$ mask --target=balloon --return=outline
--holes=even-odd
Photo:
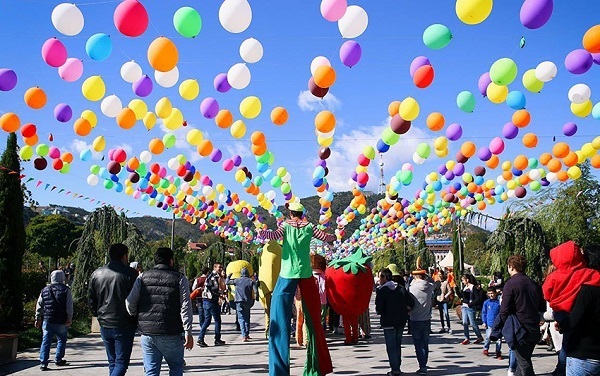
[[[589,28],[584,35],[582,40],[582,44],[585,50],[591,53],[600,53],[600,25],[596,25]]]
[[[322,56],[316,56],[312,61],[310,66],[311,74],[313,77],[317,69],[318,68],[323,65],[331,66],[330,62],[326,57]]]
[[[137,121],[138,120],[142,120],[147,113],[148,112],[148,108],[145,102],[139,99],[134,99],[129,102],[128,106],[134,113]]]
[[[308,83],[308,88],[312,95],[319,98],[324,98],[327,94],[329,90],[329,88],[322,88],[317,85],[314,81],[314,77],[310,77]]]
[[[523,136],[522,141],[523,145],[528,148],[533,148],[537,146],[538,142],[538,136],[533,133],[528,133]]]
[[[39,157],[34,160],[34,165],[35,169],[39,170],[43,170],[47,167],[47,163],[46,159],[42,157]]]
[[[492,81],[491,80],[489,72],[485,72],[485,73],[481,75],[478,81],[478,88],[480,92],[484,97],[487,96],[487,88]]]
[[[322,15],[327,21],[334,22],[340,20],[344,15],[348,6],[347,4],[347,0],[321,0],[320,10]]]
[[[262,44],[257,40],[253,38],[248,38],[240,45],[239,52],[242,59],[243,60],[248,63],[255,63],[261,60],[264,52]]]
[[[459,19],[464,23],[469,25],[473,25],[478,24],[484,21],[490,14],[492,10],[493,4],[493,0],[457,0],[455,7],[456,14]]]
[[[149,21],[148,14],[142,3],[137,0],[125,0],[118,5],[115,10],[113,16],[113,20],[116,27],[124,36],[135,37],[142,35],[147,29]]]
[[[143,119],[143,123],[147,130],[150,130],[155,126],[157,118],[155,114],[151,112],[147,112],[144,116]]]
[[[92,60],[101,61],[106,60],[110,55],[112,51],[112,41],[109,35],[102,33],[98,33],[93,35],[87,40],[85,48],[87,54]]]
[[[521,92],[516,90],[509,92],[507,97],[506,100],[507,105],[511,108],[517,110],[525,108],[526,103],[526,99],[525,95]]]
[[[21,135],[25,138],[33,137],[37,132],[37,127],[33,124],[29,123],[23,125],[20,130]]]
[[[426,46],[430,48],[435,50],[444,48],[448,45],[452,38],[452,34],[450,30],[444,25],[440,24],[433,24],[426,28],[423,34],[423,41]]]
[[[424,56],[419,56],[415,58],[414,58],[410,65],[409,70],[411,77],[414,77],[415,72],[421,67],[427,65],[431,65],[431,64],[428,58]]]
[[[512,118],[512,125],[513,123],[516,127],[523,128],[530,124],[531,118],[530,113],[526,110],[522,109],[523,110],[518,110],[513,113]]]
[[[231,89],[231,85],[229,83],[227,79],[227,74],[223,73],[219,73],[215,78],[213,82],[213,85],[216,90],[221,93],[225,93]]]
[[[154,71],[154,76],[157,83],[161,86],[165,88],[169,88],[174,86],[178,82],[179,78],[179,71],[177,66],[167,72]]]
[[[260,114],[262,106],[259,98],[254,96],[250,96],[243,99],[240,104],[239,109],[242,116],[248,119],[252,119],[257,117]]]
[[[442,130],[445,124],[445,119],[443,115],[438,112],[434,112],[429,115],[428,116],[426,122],[428,128],[433,131],[437,131]]]
[[[143,75],[141,67],[134,61],[130,61],[123,64],[120,70],[120,74],[123,80],[129,83],[133,83],[139,80]]]
[[[132,89],[135,94],[140,97],[146,97],[151,94],[151,93],[153,89],[153,84],[151,78],[146,75],[143,76],[137,81],[132,84]]]
[[[175,68],[178,62],[179,55],[176,45],[169,39],[165,37],[158,37],[148,46],[147,55],[148,61],[151,67],[156,70],[162,72],[168,72]]]
[[[104,115],[110,118],[116,117],[123,107],[120,98],[113,94],[104,98],[101,103],[101,110]]]
[[[90,149],[83,149],[80,153],[80,159],[85,162],[91,160],[92,156],[92,153]]]
[[[231,126],[233,122],[233,117],[230,111],[226,109],[223,109],[218,112],[216,117],[215,118],[215,123],[218,127],[223,129],[227,128]]]
[[[174,107],[169,115],[169,116],[163,119],[163,123],[167,129],[172,130],[176,130],[182,127],[183,125],[183,121],[184,121],[182,112],[178,109]]]
[[[506,86],[513,82],[517,75],[518,71],[517,66],[513,60],[509,58],[503,58],[496,60],[492,65],[490,69],[490,78],[492,81],[494,83],[501,86]]]
[[[425,65],[417,69],[413,77],[413,83],[419,88],[427,88],[432,82],[434,78],[435,73],[433,67],[430,65]]]
[[[68,82],[73,82],[78,80],[82,76],[83,72],[83,65],[82,61],[76,58],[68,58],[64,64],[58,68],[58,73],[60,77],[64,80]]]
[[[571,122],[568,122],[563,125],[562,131],[564,135],[569,137],[575,135],[577,131],[577,126],[575,123]]]
[[[74,132],[79,136],[86,136],[90,134],[92,129],[91,125],[87,119],[80,118],[75,121],[73,128],[74,126]]]
[[[362,50],[360,44],[352,40],[350,40],[343,43],[340,49],[339,53],[340,59],[344,65],[351,68],[359,62],[362,54]]]
[[[315,118],[314,122],[317,130],[324,133],[332,131],[335,127],[336,121],[334,114],[329,111],[325,110],[318,113]]]
[[[9,91],[13,89],[16,85],[18,80],[16,74],[13,70],[4,68],[0,70],[0,91]]]
[[[202,20],[199,14],[195,9],[191,7],[186,6],[178,9],[175,13],[173,17],[173,22],[174,26],[178,33],[184,37],[189,38],[193,38],[197,36],[200,32],[202,27]]]
[[[164,135],[162,140],[165,147],[169,149],[175,146],[177,140],[175,135],[173,134],[169,134],[169,133]]]
[[[335,82],[336,78],[336,71],[330,66],[326,65],[322,65],[317,68],[313,77],[314,79],[314,83],[318,86],[322,88],[328,88],[332,86]]]
[[[557,72],[557,67],[553,62],[549,61],[545,61],[537,65],[535,69],[535,76],[538,80],[543,82],[547,82],[551,80],[556,76]]]
[[[490,143],[489,148],[492,153],[496,155],[501,154],[504,150],[505,145],[503,140],[499,137],[495,137]]]
[[[587,101],[580,104],[571,103],[570,108],[572,113],[577,116],[580,117],[586,117],[591,113],[593,106],[591,100],[587,100]]]
[[[105,93],[106,89],[104,82],[100,76],[89,76],[83,83],[81,88],[83,96],[87,99],[91,101],[98,101],[103,98]]]
[[[416,150],[416,154],[420,157],[425,159],[429,157],[431,150],[429,144],[425,143],[419,143],[417,146]]]
[[[179,93],[182,98],[189,101],[196,99],[200,92],[200,86],[197,80],[193,79],[188,79],[184,81],[179,85]]]
[[[503,127],[502,132],[502,136],[506,138],[507,139],[513,139],[517,136],[519,132],[519,128],[514,124],[511,122],[507,122]]]
[[[470,113],[474,111],[475,105],[475,98],[473,94],[469,91],[463,91],[458,94],[456,101],[457,105],[462,111]]]
[[[54,109],[54,115],[56,119],[60,122],[67,122],[71,120],[73,112],[70,106],[66,104],[62,103],[59,103]]]
[[[523,86],[529,91],[534,93],[538,93],[542,90],[544,86],[544,82],[541,81],[537,79],[535,73],[535,69],[531,69],[527,71],[523,74],[522,80]]]
[[[230,68],[227,73],[227,81],[231,87],[240,90],[245,88],[249,85],[251,78],[251,73],[249,69],[245,63],[237,63]],[[228,1],[233,1],[231,0],[225,0]],[[239,0],[244,1],[246,0]]]
[[[446,130],[446,136],[448,140],[455,141],[461,138],[463,133],[463,129],[462,128],[459,124],[455,123],[452,123]]]
[[[47,97],[45,93],[41,88],[37,87],[31,87],[25,92],[24,96],[24,100],[27,105],[33,109],[40,109],[44,107],[47,101]]]
[[[492,156],[492,154],[489,148],[484,146],[480,148],[477,153],[478,157],[481,161],[489,161]]]
[[[211,141],[205,139],[198,145],[197,150],[200,155],[204,157],[209,156],[213,149],[213,145]]]
[[[20,125],[20,121],[19,117],[15,114],[10,112],[9,112],[2,114],[0,117],[0,126],[5,132],[10,133],[15,132],[19,129]]]
[[[288,113],[286,109],[282,107],[275,107],[271,112],[270,116],[271,120],[274,124],[279,126],[283,125],[287,122],[288,118]]]
[[[420,108],[418,103],[415,99],[411,97],[406,97],[401,103],[399,109],[399,114],[404,120],[412,121],[417,118],[420,112]]]
[[[93,140],[92,145],[93,150],[97,152],[101,152],[104,150],[106,146],[106,142],[104,137],[102,136],[98,136]]]
[[[582,74],[587,72],[591,67],[593,63],[593,59],[591,54],[587,51],[583,49],[579,49],[571,51],[566,57],[564,63],[566,69],[570,72],[574,74]]]
[[[505,101],[508,95],[508,87],[495,84],[493,81],[488,87],[487,90],[487,96],[490,101],[497,104]]]
[[[55,38],[50,38],[43,44],[41,52],[43,60],[50,66],[57,68],[61,66],[66,62],[67,58],[67,51],[65,47],[62,42]]]
[[[162,153],[164,151],[165,147],[163,141],[157,138],[153,138],[149,143],[148,148],[150,153],[157,155]],[[140,157],[142,157],[141,154]],[[143,162],[143,157],[142,160]]]
[[[215,99],[211,97],[207,97],[201,102],[200,107],[200,111],[201,113],[205,118],[212,119],[216,117],[219,111],[219,105],[216,99]]]
[[[591,96],[591,89],[585,84],[576,84],[571,87],[568,92],[568,97],[571,102],[576,104],[580,104],[585,102],[589,100]]]
[[[347,7],[345,12],[343,16],[338,20],[338,28],[343,38],[349,38],[347,39],[355,38],[363,34],[366,29],[368,25],[368,16],[366,12],[362,7],[356,5],[352,5]]]
[[[537,29],[543,26],[551,17],[553,9],[553,0],[525,0],[520,9],[520,21],[527,29]]]
[[[53,9],[51,17],[52,23],[56,30],[65,35],[70,36],[74,36],[80,33],[84,26],[84,19],[83,15],[79,9],[75,4],[67,3],[61,3]]]
[[[252,20],[252,12],[250,4],[245,0],[225,0],[221,5],[219,9],[219,21],[224,29],[232,33],[240,33],[246,30],[249,26]]]
[[[600,102],[598,103],[597,103],[593,106],[592,113],[593,118],[597,120],[600,120]]]

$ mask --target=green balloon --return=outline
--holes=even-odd
[[[283,194],[286,194],[290,192],[291,190],[291,185],[290,187],[289,183],[282,183],[280,189]]]
[[[271,179],[271,183],[270,181],[272,187],[277,188],[281,186],[282,182],[281,178],[279,176],[275,176]]]
[[[163,142],[166,148],[171,148],[175,146],[176,140],[176,136],[173,134],[165,134],[163,137]]]
[[[105,179],[103,184],[106,189],[112,189],[114,185],[114,183],[113,181],[109,179]]]
[[[535,73],[535,69],[531,69],[527,71],[523,74],[522,80],[523,86],[529,91],[533,93],[538,93],[542,90],[544,86],[544,82],[541,81],[536,78]]]
[[[44,157],[48,155],[49,151],[49,146],[45,144],[38,144],[36,147],[36,154],[41,157]]]
[[[393,132],[393,130],[389,127],[388,127],[384,129],[384,130],[381,137],[383,142],[386,144],[391,146],[394,145],[399,141],[400,135]]]
[[[528,159],[530,160],[529,161],[528,165],[530,169],[534,169],[538,167],[538,160],[536,158],[532,157]]]
[[[269,151],[266,153],[264,153],[269,155],[268,163],[269,165],[273,165],[275,159],[274,154]]]
[[[400,174],[400,179],[398,179],[399,181],[405,185],[409,185],[412,181],[413,177],[413,175],[412,171],[408,170],[402,170]]]
[[[518,71],[516,63],[512,59],[508,58],[501,58],[492,64],[489,74],[490,74],[490,78],[495,84],[503,86],[510,85],[508,84],[512,83],[517,76]]]
[[[254,184],[258,187],[259,187],[263,184],[264,180],[265,179],[261,176],[257,176],[255,177],[254,178]]]
[[[147,173],[148,172],[146,164],[142,162],[136,170],[137,173],[142,177],[144,177]]]
[[[428,158],[430,154],[431,150],[429,144],[423,142],[423,143],[418,144],[416,151],[417,155],[422,158]]]
[[[33,156],[34,151],[32,147],[28,145],[23,145],[25,146],[22,146],[19,152],[21,160],[30,160]]]
[[[532,181],[529,185],[532,191],[536,191],[540,190],[541,187],[541,183],[538,181]]]
[[[259,163],[264,164],[268,162],[269,160],[270,155],[269,152],[266,153],[260,156],[256,156],[256,161]]]
[[[193,38],[197,36],[200,32],[202,27],[202,20],[198,12],[193,8],[185,6],[178,9],[175,13],[173,17],[173,22],[174,26],[178,33],[187,38]]]
[[[457,106],[463,111],[468,113],[472,113],[474,111],[475,105],[475,98],[473,94],[469,91],[463,91],[458,94],[458,95],[456,99]]]
[[[63,167],[60,169],[60,173],[66,174],[67,173],[70,171],[71,167],[70,163],[65,163],[67,162],[63,163]]]
[[[100,166],[98,165],[94,165],[90,166],[90,173],[96,175],[98,175],[100,171]]]
[[[426,29],[423,34],[423,41],[426,46],[430,48],[435,50],[443,48],[448,45],[448,44],[452,38],[452,34],[450,30],[445,25],[439,24],[433,24]]]

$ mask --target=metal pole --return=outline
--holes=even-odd
[[[172,218],[171,235],[171,249],[174,250],[174,246],[175,228],[175,214],[173,211]]]
[[[458,227],[457,225],[458,237],[459,257],[459,269],[461,276],[464,272],[464,263],[462,245],[462,239],[460,231],[460,227],[461,223],[459,218],[457,221]]]
[[[406,242],[407,242],[406,238],[404,238],[403,241],[404,265],[404,269],[405,271],[408,270],[407,261],[407,246]]]

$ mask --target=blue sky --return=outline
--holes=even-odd
[[[313,196],[312,173],[319,149],[314,131],[314,116],[323,108],[335,112],[337,123],[329,166],[331,191],[349,190],[347,181],[364,146],[374,146],[389,121],[387,107],[390,102],[412,96],[420,103],[421,113],[408,133],[384,155],[386,182],[404,163],[409,162],[418,142],[429,142],[445,132],[430,132],[425,125],[426,116],[433,111],[443,112],[447,124],[460,123],[464,132],[460,141],[451,143],[449,157],[453,157],[463,141],[471,140],[479,146],[487,146],[492,137],[501,136],[502,126],[511,119],[513,111],[505,104],[496,105],[478,95],[477,80],[498,58],[509,57],[517,63],[520,74],[509,89],[523,91],[527,97],[527,109],[532,115],[532,123],[520,133],[535,132],[541,140],[535,149],[525,149],[519,137],[508,141],[500,160],[513,159],[518,153],[536,157],[552,148],[553,137],[578,148],[599,134],[597,120],[576,118],[570,111],[567,91],[575,83],[585,83],[591,87],[594,104],[600,68],[596,65],[584,75],[573,75],[564,68],[564,58],[573,49],[581,48],[581,38],[588,28],[598,23],[600,3],[588,0],[555,1],[552,18],[542,29],[530,30],[521,25],[518,12],[523,1],[496,1],[491,15],[481,25],[465,25],[455,16],[454,1],[391,1],[350,1],[348,5],[361,5],[369,15],[368,29],[355,40],[362,45],[362,60],[352,68],[343,67],[338,55],[343,40],[335,23],[326,21],[320,14],[318,1],[251,1],[253,16],[251,26],[241,34],[232,34],[222,28],[218,19],[219,2],[143,1],[152,22],[145,33],[137,38],[124,37],[115,29],[112,14],[119,1],[75,1],[86,19],[83,31],[75,37],[62,36],[52,25],[50,16],[58,1],[32,0],[0,1],[0,68],[13,68],[20,78],[17,87],[9,92],[0,92],[0,112],[16,112],[24,123],[36,123],[41,142],[47,142],[48,133],[54,135],[53,145],[73,152],[76,158],[69,173],[64,175],[50,169],[36,171],[30,162],[24,162],[25,174],[37,179],[29,185],[37,201],[94,209],[97,205],[34,187],[37,180],[69,190],[145,215],[167,215],[162,211],[124,194],[87,185],[86,180],[91,163],[106,164],[109,159],[81,162],[77,153],[99,135],[105,136],[108,148],[123,147],[131,157],[147,149],[149,139],[165,135],[160,125],[148,132],[140,121],[132,130],[121,130],[113,120],[102,115],[99,102],[89,102],[81,94],[81,85],[86,76],[101,75],[107,86],[107,94],[117,94],[125,104],[135,97],[130,85],[121,79],[119,71],[122,64],[133,59],[141,65],[144,73],[153,78],[154,73],[146,57],[147,46],[158,36],[170,37],[178,46],[180,79],[196,78],[201,88],[199,98],[188,102],[180,98],[176,87],[166,89],[155,84],[152,94],[144,99],[151,110],[158,99],[166,95],[184,114],[189,126],[176,132],[180,145],[152,159],[162,164],[179,153],[186,155],[200,171],[235,192],[244,192],[232,173],[223,171],[220,164],[199,157],[194,148],[185,143],[185,132],[196,126],[227,156],[239,153],[254,174],[257,166],[250,151],[250,134],[257,129],[265,133],[269,150],[275,154],[274,167],[285,166],[292,175],[293,192],[300,197]],[[199,113],[199,104],[204,97],[213,96],[239,120],[239,102],[249,94],[261,98],[263,111],[258,118],[246,121],[248,133],[238,141]],[[240,43],[250,37],[258,39],[264,47],[264,57],[258,63],[249,65],[252,75],[251,84],[245,89],[219,93],[212,87],[213,78],[241,60],[238,52]],[[84,77],[73,83],[62,82],[55,69],[43,63],[40,51],[45,40],[55,36],[64,43],[71,57],[81,58],[84,63]],[[306,93],[312,58],[325,55],[337,71],[337,80],[325,100],[316,100]],[[557,77],[546,85],[540,94],[533,94],[523,89],[520,77],[527,70],[546,60],[553,61],[559,69]],[[182,38],[173,27],[172,16],[182,6],[193,6],[202,15],[203,27],[198,37],[191,39]],[[435,70],[435,80],[428,89],[416,89],[409,74],[409,64],[418,55],[428,56]],[[110,34],[114,49],[107,60],[97,63],[86,56],[85,47],[86,38],[100,32]],[[430,50],[422,42],[423,30],[433,23],[441,23],[450,28],[454,37],[448,46],[440,50]],[[449,158],[439,159],[432,153],[428,160],[415,168],[415,178],[410,186],[402,188],[401,195],[412,197],[426,176]],[[95,111],[100,122],[88,137],[74,135],[72,123],[85,108]],[[48,103],[42,110],[31,110],[23,101],[23,93],[31,86],[41,86],[48,96]],[[456,95],[463,90],[471,90],[478,99],[474,113],[468,115],[456,107]],[[53,116],[54,105],[67,102],[73,109],[74,117],[69,123],[59,123]],[[270,109],[281,105],[288,110],[291,119],[279,128],[269,121]],[[580,129],[574,137],[562,136],[562,124],[575,121]],[[368,189],[376,191],[379,171],[375,162],[371,167]],[[469,171],[483,162],[473,157],[466,165]],[[496,216],[503,210],[501,204],[486,209]],[[486,178],[496,179],[501,170],[487,172]],[[518,49],[522,35],[526,40],[525,48]],[[1,132],[0,144],[5,145],[6,134]],[[278,192],[277,204],[285,202]],[[255,206],[256,201],[244,194]],[[271,188],[265,183],[263,192]]]

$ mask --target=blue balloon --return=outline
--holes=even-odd
[[[98,33],[93,35],[87,40],[85,49],[87,54],[92,60],[101,61],[106,60],[110,55],[112,51],[112,43],[111,38],[106,34],[102,33]]]
[[[509,93],[506,99],[506,102],[509,107],[516,110],[523,109],[525,108],[526,104],[526,97],[521,91],[515,90]]]
[[[384,153],[388,151],[390,147],[391,146],[382,141],[384,140],[379,139],[376,146],[378,151],[381,153]]]
[[[600,120],[600,102],[594,105],[592,109],[592,117],[597,120]]]
[[[92,153],[90,149],[85,149],[81,151],[80,155],[80,159],[85,162],[90,160],[92,157]]]

